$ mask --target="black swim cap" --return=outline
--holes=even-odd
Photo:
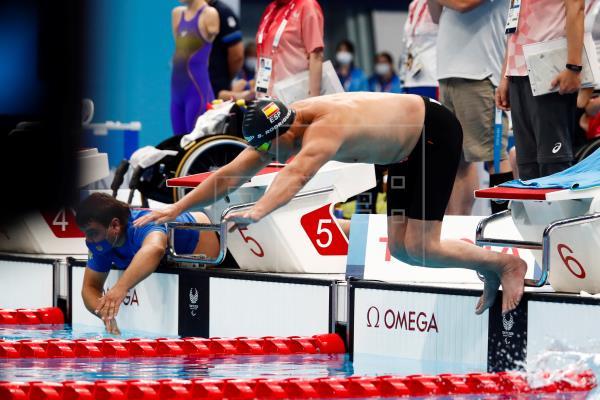
[[[295,111],[287,106],[281,101],[274,99],[267,98],[254,101],[247,107],[247,111],[244,116],[242,131],[245,139],[249,142],[250,145],[256,148],[272,140],[279,135],[286,132],[293,123],[296,115]]]

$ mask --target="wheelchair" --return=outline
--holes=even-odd
[[[172,156],[168,156],[146,168],[136,167],[131,175],[129,183],[130,193],[128,203],[131,204],[135,190],[140,191],[143,207],[148,207],[148,199],[168,204],[176,202],[192,189],[169,188],[166,183],[168,179],[213,171],[229,163],[248,146],[241,133],[244,109],[243,105],[234,104],[229,113],[221,130],[200,138],[188,144],[184,148],[180,148],[180,142],[183,135],[174,136],[167,139],[155,146],[158,150],[174,150],[177,154]],[[130,166],[129,160],[123,160],[117,168],[111,187],[114,197],[122,185]]]

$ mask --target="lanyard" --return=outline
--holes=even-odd
[[[273,54],[278,47],[281,37],[284,31],[288,21],[288,17],[295,7],[296,1],[291,1],[286,10],[282,21],[278,28],[273,40],[272,49]],[[265,30],[270,27],[271,21],[270,22],[271,16],[275,10],[273,7],[265,17],[265,21],[258,35],[258,45],[262,48],[263,46]]]
[[[417,17],[416,22],[415,20],[413,24],[413,19],[416,7],[414,8],[413,9],[409,16],[409,24],[413,26],[412,27],[411,37],[414,37],[416,29],[424,14],[428,6],[426,1],[424,1],[418,14]]]

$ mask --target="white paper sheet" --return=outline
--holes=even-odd
[[[565,69],[567,57],[567,41],[565,37],[553,40],[525,45],[523,47],[524,54],[527,65],[533,95],[536,96],[558,91],[558,87],[554,88],[551,87],[551,82],[559,73]],[[582,87],[591,87],[600,82],[600,70],[595,46],[591,34],[586,33],[584,37],[584,47],[582,51],[582,63],[583,69],[581,73],[581,81]]]
[[[289,104],[309,97],[309,71],[304,71],[276,83],[273,89],[274,96],[287,104]],[[344,91],[343,87],[331,62],[328,59],[323,65],[321,87],[321,95],[339,93]]]

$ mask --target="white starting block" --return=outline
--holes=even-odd
[[[479,246],[507,246],[531,249],[537,262],[542,268],[541,276],[537,279],[525,281],[528,285],[543,286],[548,278],[554,290],[563,292],[578,293],[582,290],[591,293],[600,293],[600,272],[596,252],[600,251],[600,187],[581,190],[496,187],[475,192],[476,198],[483,198],[510,201],[509,210],[484,218],[477,228],[476,241]],[[517,240],[513,238],[491,238],[485,236],[486,228],[492,224],[510,217],[524,240]]]
[[[4,228],[4,234],[0,235],[0,251],[33,254],[87,254],[88,250],[85,245],[84,235],[77,227],[73,210],[69,208],[63,208],[59,210],[47,210],[34,212],[11,225]],[[109,168],[108,157],[106,153],[99,153],[97,149],[85,149],[78,152],[79,174],[79,186],[82,187],[101,179],[109,175]]]
[[[267,167],[237,190],[204,210],[214,225],[185,224],[169,223],[171,233],[177,228],[221,231],[221,243],[225,244],[241,268],[246,270],[270,272],[309,273],[345,273],[348,240],[340,228],[332,212],[334,205],[375,186],[374,166],[370,164],[347,164],[332,161],[323,166],[318,172],[290,203],[274,212],[259,222],[248,227],[228,235],[226,240],[223,219],[229,212],[251,207],[261,198],[279,171],[285,165],[275,164]],[[173,254],[172,240],[170,243],[171,257],[174,261],[207,264],[216,264],[224,258],[225,246],[221,245],[221,253],[217,259],[207,259],[202,256]],[[171,179],[166,183],[171,187],[195,187],[206,179],[211,172],[191,176]]]

